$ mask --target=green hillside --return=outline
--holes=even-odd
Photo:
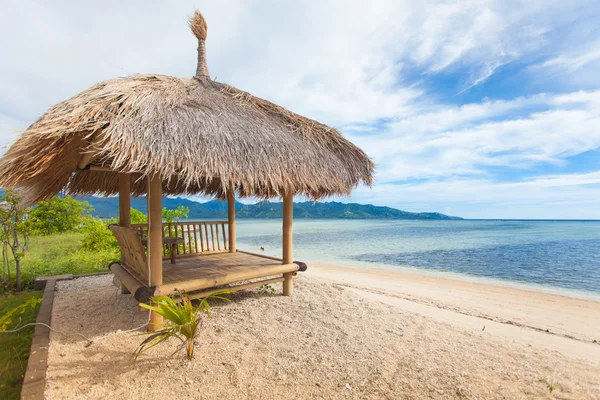
[[[294,218],[317,219],[393,219],[416,220],[447,220],[462,219],[434,212],[413,213],[392,208],[367,204],[332,202],[306,202],[294,203]],[[164,198],[162,206],[172,209],[182,205],[190,209],[189,218],[227,218],[227,202],[216,200],[202,203],[182,198]],[[236,202],[237,218],[282,218],[282,202],[264,202],[248,205]],[[118,215],[118,198],[79,197],[78,200],[87,201],[95,208],[94,214],[102,218],[108,218]],[[131,206],[146,213],[146,200],[142,197],[132,198]]]

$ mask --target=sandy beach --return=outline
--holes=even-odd
[[[52,328],[67,334],[52,332],[46,396],[50,399],[81,398],[167,398],[196,399],[257,398],[261,399],[296,398],[416,399],[425,398],[537,398],[600,399],[600,303],[533,291],[385,271],[356,269],[312,264],[307,272],[298,276],[293,297],[282,297],[280,284],[275,295],[263,295],[256,290],[236,293],[231,304],[218,303],[213,306],[213,318],[204,321],[195,359],[188,362],[182,353],[169,357],[178,344],[174,341],[149,351],[134,362],[130,355],[143,338],[133,333],[118,333],[142,325],[148,318],[127,295],[120,295],[107,276],[84,278],[59,283],[52,316]],[[86,348],[87,341],[78,335],[91,339],[93,343]]]

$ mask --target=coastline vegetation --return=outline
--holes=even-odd
[[[0,235],[0,242],[2,246],[3,264],[1,293],[9,293],[32,289],[36,277],[41,276],[68,274],[75,275],[107,271],[107,264],[120,258],[117,241],[107,225],[118,223],[118,217],[105,220],[92,216],[94,209],[89,203],[78,201],[70,197],[56,197],[39,202],[33,208],[20,208],[18,196],[14,192],[6,191],[0,198],[0,202],[3,206],[0,210],[0,223],[4,228],[9,225],[6,221],[11,222],[12,239],[3,229]],[[163,219],[167,222],[173,222],[187,217],[189,210],[181,206],[175,209],[163,208]],[[131,223],[136,224],[147,223],[147,216],[139,210],[131,209]],[[16,238],[19,246],[13,254],[9,241]]]

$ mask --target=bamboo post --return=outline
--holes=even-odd
[[[228,223],[229,245],[229,250],[232,254],[236,252],[236,222],[235,199],[235,195],[233,185],[230,185],[230,190],[228,190]]]
[[[148,210],[148,224],[149,228],[148,235],[148,257],[150,277],[150,286],[160,287],[163,283],[162,272],[162,252],[163,246],[162,239],[163,235],[162,220],[162,182],[158,174],[148,178],[148,190],[147,194]],[[149,332],[158,330],[163,322],[163,317],[150,310],[150,322],[148,328]]]
[[[283,249],[282,264],[291,264],[293,261],[292,227],[293,215],[293,193],[286,193],[283,197],[283,241],[282,245]],[[283,287],[283,296],[291,296],[293,285],[293,278],[294,272],[283,274],[284,278]]]
[[[130,206],[131,180],[131,175],[123,173],[118,173],[119,185],[119,225],[123,227],[131,227]]]
[[[131,178],[129,174],[121,173],[118,174],[119,188],[119,225],[123,227],[131,227],[130,208]],[[121,283],[121,293],[126,294],[130,293],[126,286]]]

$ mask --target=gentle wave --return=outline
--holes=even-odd
[[[440,274],[458,274],[472,277],[568,289],[600,294],[600,223],[585,221],[385,221],[343,220],[295,220],[294,225],[294,253],[296,258],[308,261],[363,267],[381,267],[401,270],[407,267],[426,272],[434,271]],[[238,242],[253,251],[264,247],[267,253],[279,254],[281,250],[281,222],[276,220],[260,221],[241,220],[239,224]]]

